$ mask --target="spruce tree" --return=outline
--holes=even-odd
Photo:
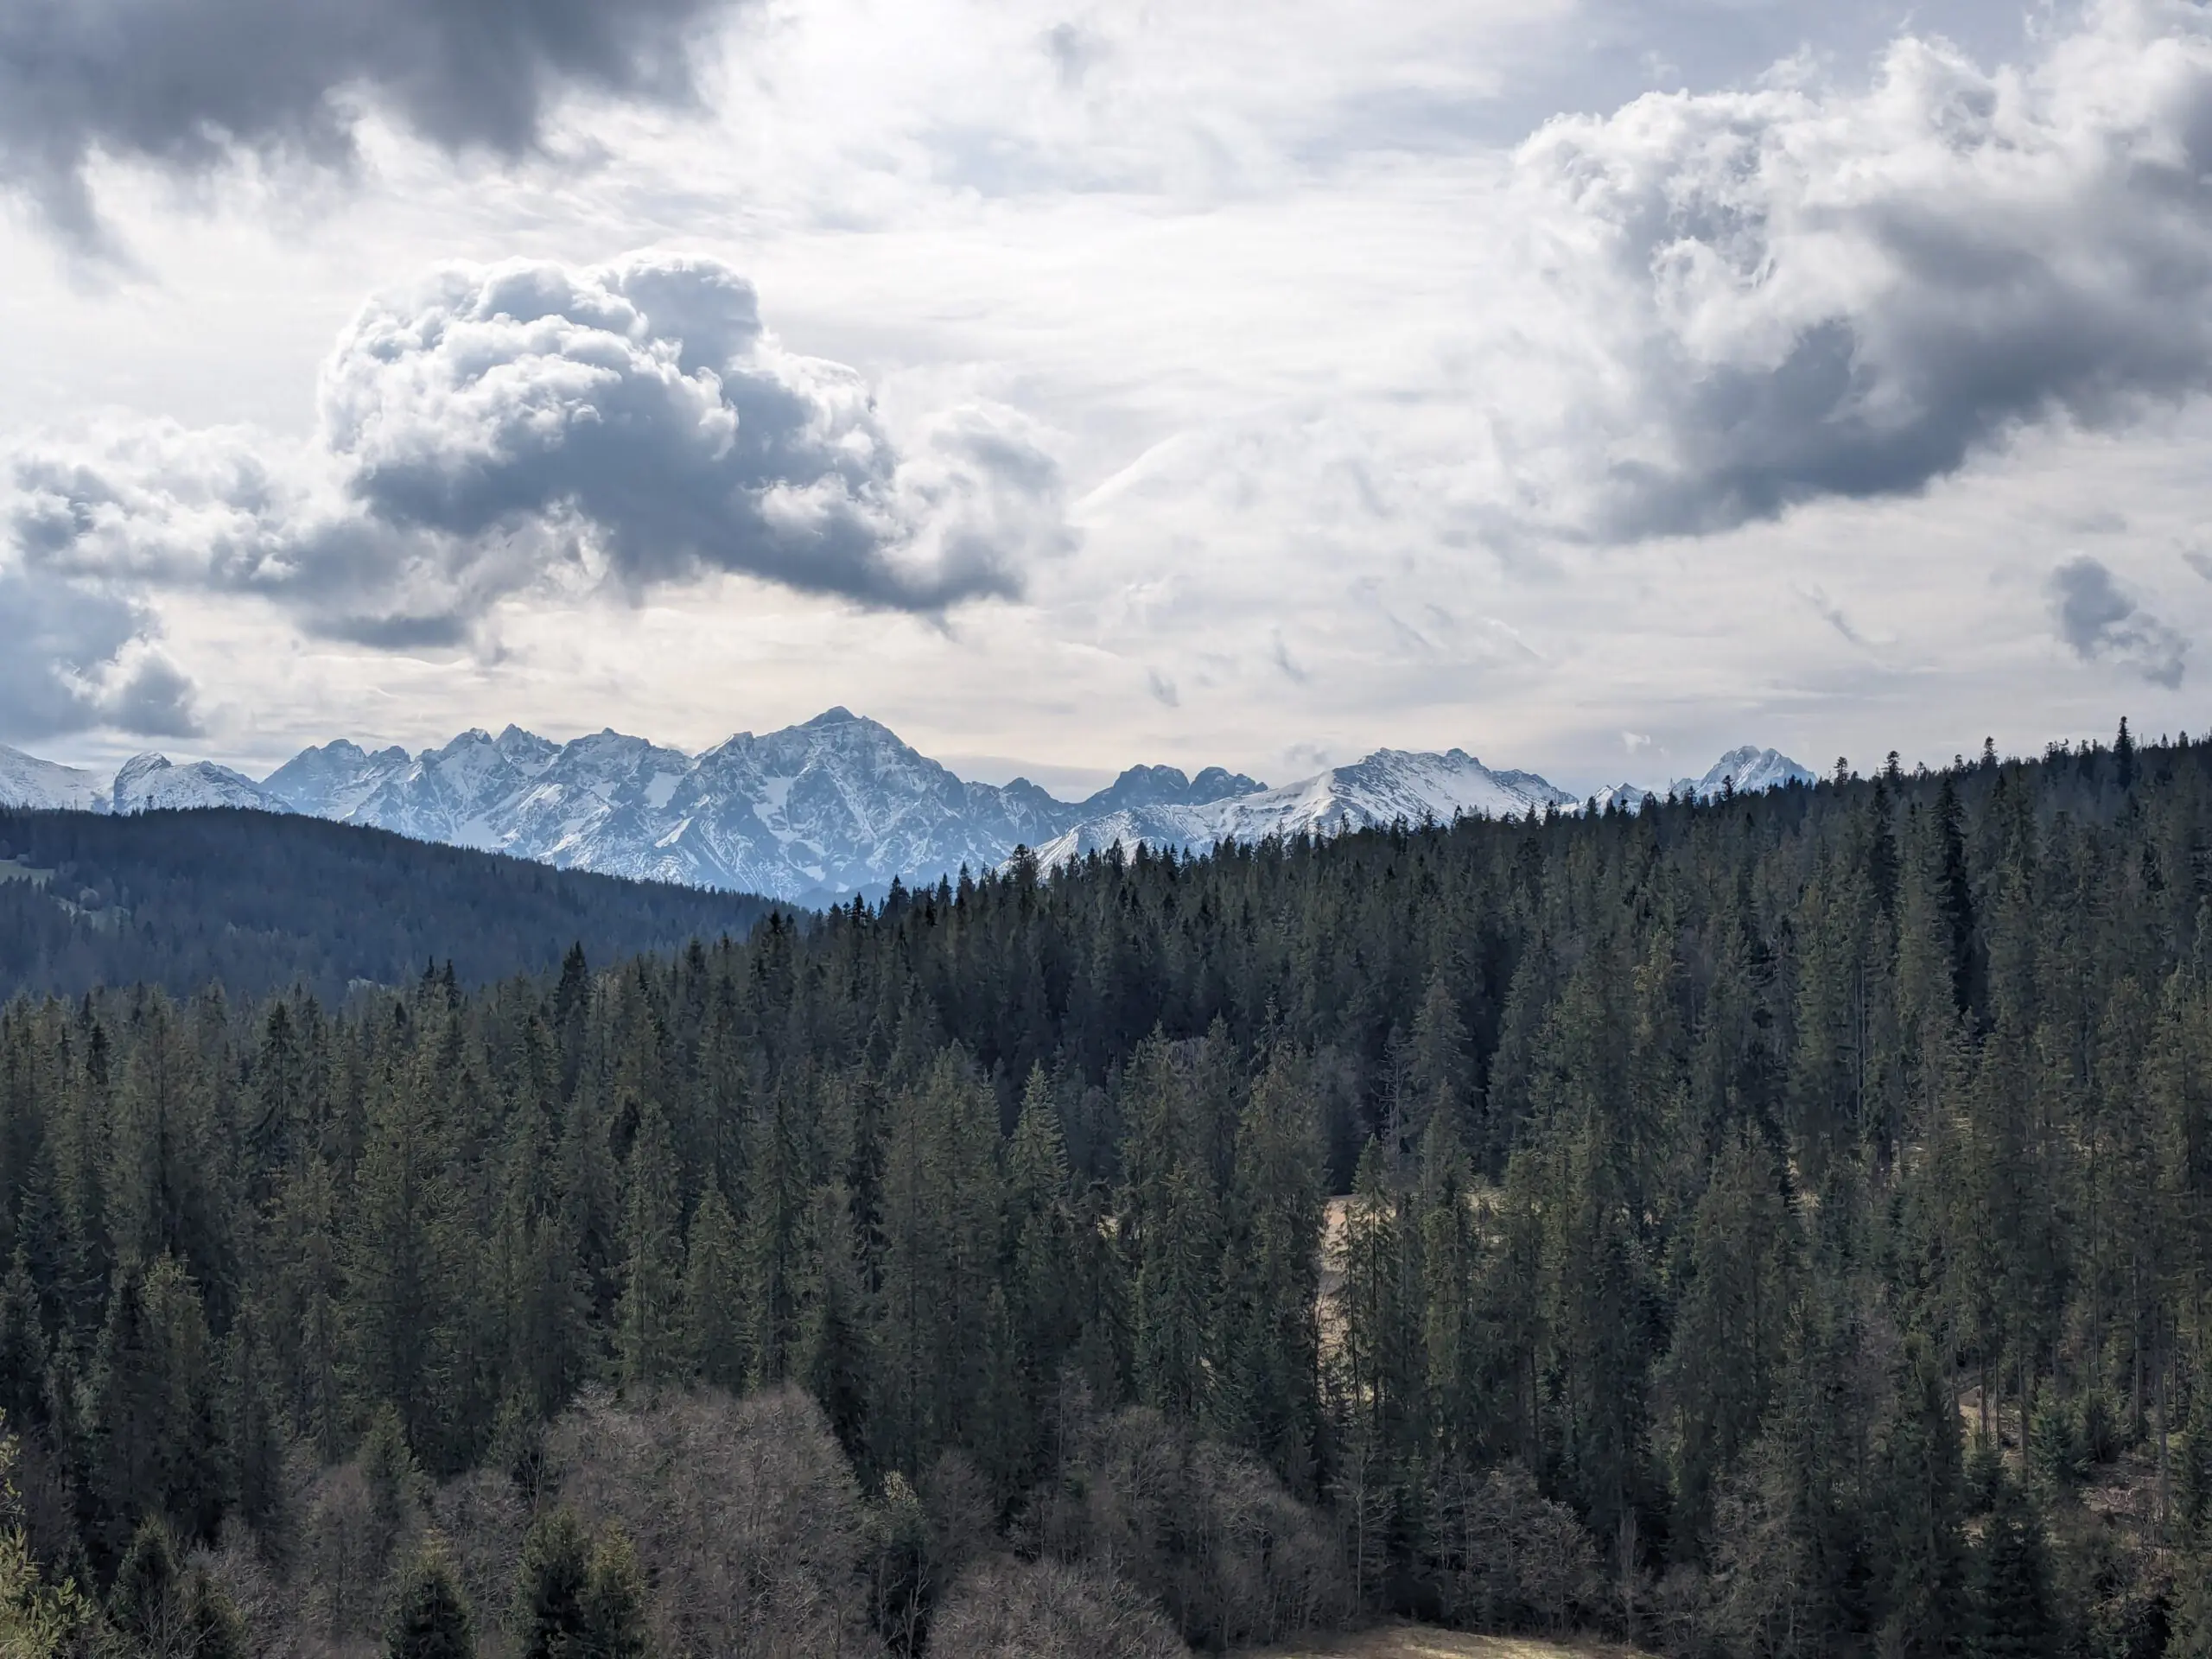
[[[683,1319],[693,1374],[711,1386],[734,1391],[743,1387],[749,1368],[740,1242],[735,1221],[719,1188],[709,1185],[702,1197],[692,1218],[686,1247]]]
[[[573,1510],[558,1504],[540,1516],[525,1535],[519,1568],[512,1624],[521,1659],[585,1659],[591,1616],[591,1555],[589,1544]]]
[[[593,1548],[584,1596],[584,1630],[579,1659],[644,1659],[650,1649],[644,1576],[632,1542],[620,1527],[610,1527]]]
[[[2060,1650],[2053,1616],[2047,1553],[2041,1522],[2020,1484],[2008,1478],[2000,1480],[1996,1500],[1975,1552],[1973,1578],[1973,1630],[1969,1649],[1974,1659],[2042,1659]]]
[[[442,1546],[434,1540],[425,1543],[403,1574],[395,1599],[385,1642],[387,1659],[472,1659],[475,1650],[472,1619],[467,1600]]]
[[[625,1207],[623,1288],[619,1309],[621,1377],[626,1389],[646,1394],[675,1380],[681,1371],[687,1344],[683,1326],[683,1268],[679,1173],[667,1123],[658,1105],[647,1104],[640,1116],[629,1157]]]
[[[1958,1414],[1946,1378],[1928,1340],[1916,1333],[1908,1341],[1898,1378],[1897,1414],[1891,1424],[1876,1510],[1884,1523],[1885,1599],[1883,1627],[1887,1639],[1900,1653],[1931,1658],[1957,1653],[1969,1626],[1965,1551],[1961,1529],[1963,1499]]]
[[[1320,1438],[1319,1342],[1316,1322],[1323,1227],[1322,1159],[1308,1080],[1290,1057],[1278,1052],[1253,1086],[1239,1126],[1223,1282],[1224,1363],[1216,1415],[1229,1425],[1230,1434],[1268,1462],[1294,1492],[1313,1491]]]

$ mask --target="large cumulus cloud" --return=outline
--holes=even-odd
[[[732,0],[12,0],[0,10],[0,170],[32,193],[61,229],[88,241],[100,233],[84,176],[89,160],[102,153],[188,169],[205,169],[241,147],[339,160],[349,153],[354,107],[365,97],[439,145],[517,153],[537,143],[550,102],[571,86],[668,100],[691,91],[691,49],[703,24]]]
[[[2212,13],[2188,0],[2107,0],[2024,68],[1986,70],[1941,40],[1905,38],[1891,48],[1872,86],[1849,92],[1779,80],[1748,92],[1643,97],[1610,117],[1556,120],[1516,153],[1512,191],[1562,346],[1528,378],[1530,389],[1568,388],[1549,409],[1517,408],[1511,378],[1500,384],[1523,518],[1609,541],[1721,531],[1822,496],[1864,497],[1917,491],[2025,423],[2056,418],[2101,427],[2212,385]]]
[[[584,270],[532,262],[443,269],[415,288],[372,299],[339,341],[321,375],[320,432],[307,454],[287,456],[250,433],[130,424],[28,446],[15,456],[10,524],[21,557],[56,577],[259,593],[294,608],[314,630],[385,645],[453,643],[502,597],[539,587],[639,592],[715,571],[742,573],[867,607],[931,612],[1018,588],[1025,560],[1064,543],[1058,467],[1008,412],[976,404],[943,412],[900,447],[880,418],[868,385],[850,369],[786,351],[762,325],[752,286],[714,260],[650,256]]]

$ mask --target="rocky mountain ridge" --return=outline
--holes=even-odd
[[[1384,823],[1575,810],[1584,804],[1532,772],[1491,769],[1459,748],[1440,754],[1386,749],[1281,788],[1215,766],[1192,777],[1172,766],[1134,766],[1084,801],[1065,802],[1024,779],[1000,786],[963,780],[876,722],[836,707],[802,724],[761,734],[743,732],[695,756],[608,729],[561,745],[511,725],[497,735],[474,729],[433,750],[368,749],[345,739],[307,749],[260,781],[207,761],[178,765],[156,753],[134,757],[111,780],[0,748],[0,803],[116,812],[214,805],[294,812],[601,873],[754,893],[810,906],[997,866],[1026,845],[1048,867],[1119,842],[1187,850],[1295,833],[1331,835]],[[1725,775],[1745,791],[1810,776],[1775,751],[1745,748],[1725,756],[1706,779],[1677,783],[1675,792],[1716,793]],[[1618,806],[1634,806],[1643,793],[1625,785],[1605,792]]]

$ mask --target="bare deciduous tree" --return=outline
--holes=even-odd
[[[1527,1471],[1516,1465],[1478,1473],[1462,1474],[1442,1484],[1432,1536],[1444,1613],[1453,1622],[1485,1629],[1562,1630],[1591,1609],[1601,1590],[1594,1544],[1571,1510],[1542,1497]]]
[[[1349,1613],[1351,1599],[1337,1543],[1317,1514],[1295,1500],[1257,1459],[1214,1444],[1147,1408],[1121,1413],[1094,1431],[1083,1450],[1081,1482],[1056,1486],[1035,1508],[1027,1533],[1034,1548],[1067,1561],[1082,1560],[1118,1573],[1161,1601],[1187,1640],[1210,1647],[1278,1641],[1300,1631],[1336,1625]]]
[[[588,1401],[563,1416],[548,1440],[563,1497],[593,1524],[618,1520],[655,1570],[652,1605],[658,1634],[668,1650],[728,1656],[729,1659],[837,1659],[869,1650],[861,1618],[861,1504],[855,1479],[818,1406],[799,1390],[782,1388],[736,1400],[710,1390],[664,1400],[645,1410],[621,1410],[603,1400]]]
[[[1001,1557],[981,1560],[957,1583],[938,1612],[930,1650],[953,1659],[1181,1659],[1189,1652],[1154,1602],[1107,1574],[1050,1560],[1026,1564]]]

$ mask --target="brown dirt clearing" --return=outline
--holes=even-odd
[[[1344,1637],[1313,1639],[1288,1647],[1247,1650],[1243,1659],[1642,1659],[1636,1650],[1599,1640],[1571,1638],[1562,1643],[1535,1638],[1471,1634],[1412,1625],[1389,1625]]]

